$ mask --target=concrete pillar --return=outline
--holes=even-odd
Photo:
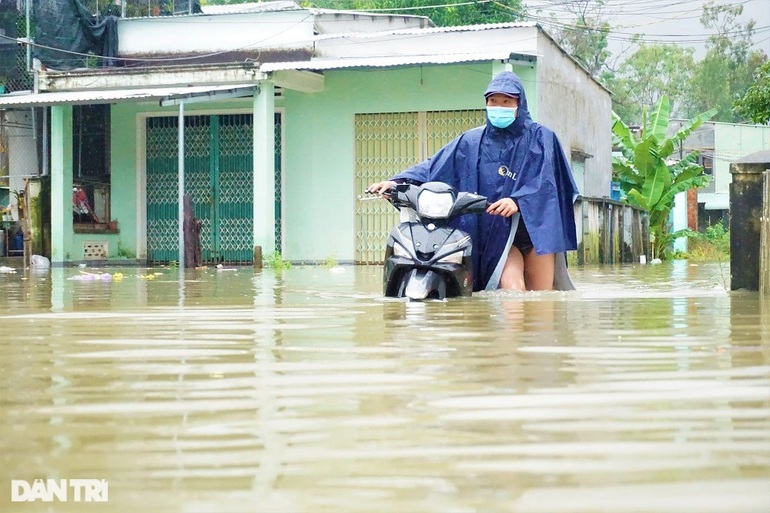
[[[698,188],[692,188],[687,191],[687,227],[693,231],[698,231]]]
[[[730,252],[731,290],[745,289],[755,291],[760,290],[760,245],[763,208],[763,178],[765,170],[770,169],[770,151],[761,151],[749,155],[731,164],[732,183],[730,185]]]
[[[51,243],[51,265],[61,265],[67,260],[72,260],[71,250],[71,242],[73,234],[72,185],[72,105],[63,105],[51,107]]]
[[[275,145],[274,134],[275,126],[274,87],[272,83],[264,82],[259,85],[259,92],[254,96],[253,105],[253,122],[254,130],[253,153],[253,205],[254,219],[253,228],[254,246],[261,246],[266,255],[271,255],[275,249]]]

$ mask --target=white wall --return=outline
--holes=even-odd
[[[123,19],[118,22],[119,55],[124,56],[140,55],[144,56],[227,51],[241,51],[245,52],[262,49],[312,48],[313,36],[313,15],[307,11],[297,11],[229,14],[223,15],[203,15],[180,17],[160,17]]]
[[[538,31],[536,27],[521,26],[482,30],[429,29],[402,34],[375,34],[339,36],[325,38],[321,37],[316,45],[315,56],[332,58],[351,57],[384,57],[459,54],[494,53],[498,51],[506,52],[535,53],[537,49],[537,35]]]
[[[586,186],[580,192],[583,196],[598,197],[610,197],[611,165],[611,108],[611,98],[609,92],[592,79],[588,73],[569,57],[547,36],[539,34],[537,86],[538,121],[552,129],[558,136],[568,159],[571,160],[571,151],[578,151],[591,155],[585,162],[584,182]]]
[[[8,140],[9,177],[10,201],[15,220],[17,218],[16,201],[13,191],[23,190],[25,186],[25,178],[38,175],[38,164],[36,144],[33,134],[32,114],[29,108],[22,110],[11,110],[6,112],[6,116]]]

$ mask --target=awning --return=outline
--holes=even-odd
[[[0,95],[0,109],[43,106],[64,105],[101,104],[124,102],[141,102],[156,101],[168,103],[179,103],[179,101],[212,101],[222,99],[252,96],[256,90],[257,84],[216,85],[214,86],[185,86],[127,89],[76,91],[49,92]]]

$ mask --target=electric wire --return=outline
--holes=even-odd
[[[290,30],[314,16],[311,12],[301,20],[268,38],[261,39],[236,48],[215,52],[190,56],[168,57],[108,57],[62,49],[29,41],[24,38],[15,38],[10,36],[0,35],[2,39],[75,56],[96,59],[110,59],[125,62],[148,63],[181,62],[198,60],[249,49],[266,42],[273,38]],[[534,15],[511,7],[494,0],[477,0],[475,1],[444,4],[433,6],[422,6],[403,8],[360,9],[356,12],[377,12],[445,8],[470,5],[491,4],[514,15],[523,17],[545,27],[550,27],[560,30],[583,30],[606,31],[601,27],[583,26]],[[664,44],[707,43],[715,34],[659,34],[654,36],[644,36],[642,40],[646,43]],[[611,27],[607,35],[608,39],[624,42],[637,42],[637,33],[623,32]],[[636,0],[633,5],[649,4],[652,8],[658,6],[684,5],[692,0],[673,2],[666,0]],[[241,22],[236,21],[214,20],[200,23],[242,23],[255,24],[254,20]],[[754,27],[752,34],[763,34],[770,31],[770,26]],[[744,30],[740,29],[719,34],[726,37],[745,34]],[[350,38],[347,44],[365,44],[369,41],[360,41]],[[552,2],[541,0],[552,5],[564,5],[564,2]],[[755,45],[767,41],[770,35],[754,43]],[[625,26],[625,28],[645,26],[650,24]],[[312,43],[315,39],[296,42],[301,43]],[[259,23],[272,23],[268,20],[260,20]],[[183,16],[190,17],[201,16],[199,14]],[[256,14],[265,14],[270,11],[262,11]],[[168,23],[175,23],[171,16]],[[751,0],[745,0],[740,4],[745,4]]]

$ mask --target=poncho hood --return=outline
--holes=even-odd
[[[492,94],[499,93],[518,97],[519,101],[518,111],[517,109],[516,119],[519,124],[531,119],[529,111],[525,92],[521,80],[515,73],[508,71],[504,71],[493,77],[484,93],[485,98]]]

